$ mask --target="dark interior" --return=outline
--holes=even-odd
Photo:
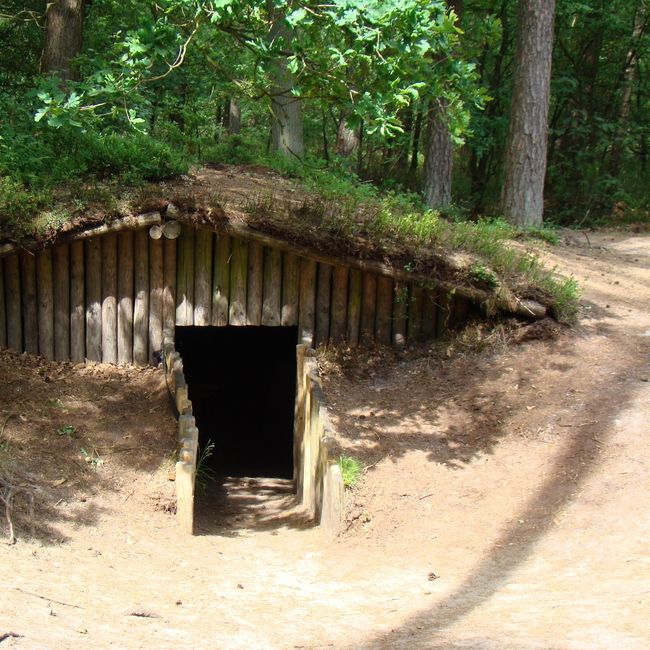
[[[297,329],[293,327],[176,327],[176,348],[182,357],[186,379],[199,433],[199,445],[202,450],[210,439],[215,445],[213,454],[206,462],[219,476],[241,476],[291,478],[293,471],[293,428],[296,381],[296,353]]]

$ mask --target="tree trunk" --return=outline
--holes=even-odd
[[[237,101],[231,98],[228,103],[228,134],[233,135],[239,134],[241,130],[241,110]]]
[[[411,155],[410,168],[410,174],[414,175],[418,166],[418,159],[423,117],[423,110],[421,106],[418,106],[416,113]]]
[[[47,4],[45,32],[41,61],[41,72],[57,74],[63,82],[78,79],[78,70],[73,60],[81,53],[82,43],[85,0],[55,0]]]
[[[327,120],[325,110],[321,107],[321,130],[323,149],[323,157],[325,161],[329,163],[330,159],[328,138],[327,135]]]
[[[555,0],[520,0],[519,7],[516,57],[505,165],[505,175],[502,196],[503,215],[509,222],[522,227],[539,227],[543,218],[543,199],[546,164],[549,98],[553,42],[553,28],[555,8]]]
[[[349,157],[357,151],[359,144],[358,132],[348,126],[346,113],[342,112],[339,119],[337,127],[337,133],[335,150],[338,155]]]
[[[631,42],[626,58],[622,82],[622,93],[618,117],[618,125],[616,137],[612,147],[610,156],[609,169],[612,176],[618,175],[623,154],[623,147],[626,129],[631,109],[631,102],[633,87],[637,78],[639,55],[639,43],[645,31],[648,6],[645,0],[640,0],[635,13]]]
[[[273,64],[271,73],[273,80],[273,85],[271,101],[272,123],[272,136],[273,150],[286,156],[301,159],[304,153],[302,101],[292,93],[295,83],[294,75],[288,70],[287,60],[286,56],[280,56]],[[271,28],[270,37],[271,41],[281,38],[286,45],[291,41],[292,31],[284,21],[282,17],[278,17]]]
[[[426,205],[433,209],[443,208],[451,204],[451,193],[453,154],[451,137],[446,118],[448,104],[445,100],[431,101],[427,117],[427,139],[425,153],[423,186]]]
[[[423,177],[423,187],[426,205],[434,210],[450,206],[452,199],[453,146],[448,124],[448,100],[441,98],[430,101],[426,117],[427,131]],[[449,6],[459,18],[464,8],[462,0],[449,0]]]
[[[358,144],[357,151],[356,170],[356,174],[360,177],[362,176],[363,168],[363,153],[364,131],[364,124],[362,120],[359,125],[358,134]]]

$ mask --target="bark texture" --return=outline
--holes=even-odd
[[[47,5],[45,32],[41,61],[41,72],[57,74],[63,81],[74,80],[78,78],[78,71],[74,63],[74,58],[81,52],[83,35],[83,25],[85,0],[54,0]]]
[[[447,103],[444,99],[431,102],[427,118],[427,140],[425,154],[423,187],[426,205],[434,210],[448,206],[451,202],[451,190],[453,159],[453,153],[451,137],[447,121]]]
[[[335,150],[338,155],[349,157],[357,151],[359,144],[358,132],[348,126],[347,117],[343,112],[339,119],[337,127],[337,133]]]
[[[274,63],[272,69],[273,85],[271,101],[272,121],[272,134],[273,150],[289,157],[303,158],[304,153],[303,120],[301,99],[293,94],[295,83],[294,75],[288,69],[286,57],[281,56]],[[270,40],[282,39],[285,44],[290,43],[292,36],[291,30],[282,18],[277,18],[270,32]]]
[[[552,57],[555,0],[520,0],[519,5],[516,58],[505,166],[505,175],[502,196],[502,206],[504,215],[509,222],[522,227],[535,227],[541,225],[543,217],[543,195],[546,166],[549,98]]]
[[[240,106],[236,100],[230,98],[228,105],[228,131],[229,135],[235,135],[240,133],[241,129],[241,111]]]

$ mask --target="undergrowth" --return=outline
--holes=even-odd
[[[339,459],[339,464],[345,488],[351,488],[355,486],[360,479],[362,471],[362,465],[358,460],[352,457],[344,455],[341,455]]]
[[[84,209],[79,203],[94,197],[88,188],[97,182],[109,181],[116,187],[135,186],[172,177],[188,170],[191,160],[185,153],[151,136],[137,132],[121,133],[86,130],[39,128],[23,125],[25,118],[18,123],[0,123],[0,226],[19,238],[39,231],[39,225],[54,227],[71,219],[76,209]],[[71,196],[73,205],[56,207],[57,199],[60,194]],[[51,215],[42,215],[47,210]]]

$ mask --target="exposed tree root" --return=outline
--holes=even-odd
[[[34,516],[34,494],[27,488],[11,484],[6,480],[0,477],[0,500],[5,508],[5,515],[8,526],[8,537],[7,544],[14,544],[16,540],[12,517],[15,496],[21,494],[25,497],[29,504],[30,528],[31,535],[33,538],[35,533]]]

